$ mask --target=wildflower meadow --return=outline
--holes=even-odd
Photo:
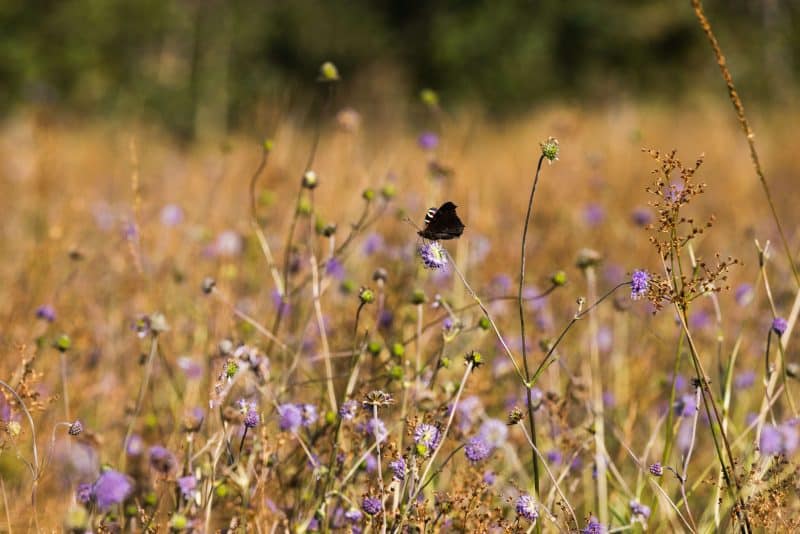
[[[59,119],[46,108],[26,108],[7,116],[0,126],[0,286],[0,495],[0,532],[376,532],[800,532],[800,370],[795,329],[800,308],[797,160],[793,151],[795,111],[746,108],[701,2],[694,1],[696,31],[703,34],[708,69],[720,69],[715,93],[682,104],[633,102],[612,106],[560,102],[497,123],[477,110],[452,111],[444,94],[422,87],[393,114],[380,113],[345,90],[346,67],[327,61],[307,75],[317,89],[308,102],[273,115],[260,137],[246,133],[186,142],[144,121]]]

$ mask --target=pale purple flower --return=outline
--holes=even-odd
[[[393,478],[402,482],[405,478],[406,470],[406,463],[404,458],[400,457],[395,460],[391,461],[388,465],[393,474]]]
[[[583,216],[585,223],[590,226],[596,226],[602,223],[605,219],[605,211],[603,207],[599,204],[595,203],[591,203],[586,205],[584,209]]]
[[[56,318],[56,314],[55,309],[52,305],[48,304],[43,304],[37,308],[35,314],[38,319],[41,319],[47,322],[54,322]]]
[[[647,506],[642,504],[636,500],[630,500],[629,504],[632,516],[637,516],[642,518],[646,520],[650,517],[651,513],[651,509]]]
[[[736,302],[740,306],[745,306],[749,304],[753,301],[754,297],[754,293],[753,286],[748,283],[743,283],[738,286],[735,290],[734,294]]]
[[[114,470],[107,470],[101,474],[92,487],[92,494],[96,503],[98,508],[102,511],[106,511],[112,506],[122,503],[130,494],[133,488],[132,484],[126,475]]]
[[[589,520],[585,528],[581,530],[581,534],[604,534],[607,532],[607,528],[602,524],[599,521],[596,517],[592,516]]]
[[[325,265],[325,269],[326,275],[336,280],[340,281],[344,279],[345,275],[345,271],[344,266],[342,262],[336,258],[330,258]]]
[[[84,504],[88,504],[91,500],[93,496],[92,493],[92,485],[88,483],[83,483],[78,485],[76,492],[76,500]]]
[[[197,486],[197,482],[196,478],[192,475],[186,475],[188,476],[181,477],[177,479],[177,483],[182,496],[187,499],[191,499],[194,495]]]
[[[774,317],[771,327],[772,331],[779,336],[782,336],[788,328],[788,324],[785,318],[779,317]]]
[[[177,365],[184,373],[188,379],[196,380],[202,377],[203,371],[203,367],[200,362],[189,356],[182,356],[177,359]]]
[[[651,211],[649,209],[642,207],[636,207],[631,214],[631,218],[634,224],[638,226],[643,227],[651,223],[653,219]]]
[[[649,466],[649,472],[653,475],[658,477],[662,476],[664,471],[663,467],[659,462],[655,462]]]
[[[422,149],[430,151],[435,150],[438,146],[439,142],[439,138],[434,132],[426,131],[421,134],[418,138],[418,144]]]
[[[295,404],[289,403],[278,406],[279,425],[280,430],[294,432],[300,427],[303,421],[303,415],[301,409]]]
[[[378,514],[382,509],[382,503],[380,499],[373,497],[365,496],[362,501],[362,510],[368,515],[373,516]]]
[[[472,463],[476,463],[486,459],[492,454],[492,447],[487,443],[485,439],[480,436],[476,436],[471,438],[466,444],[464,448],[466,458]]]
[[[240,255],[243,249],[243,241],[241,236],[236,232],[231,230],[227,230],[218,235],[212,247],[214,254],[220,257],[234,257]]]
[[[484,439],[489,446],[494,447],[500,447],[505,443],[508,435],[508,427],[506,423],[497,419],[486,419],[479,428],[478,435]]]
[[[690,394],[684,394],[675,402],[675,414],[684,417],[689,417],[694,415],[697,410],[696,397]]]
[[[560,464],[563,460],[563,456],[561,452],[556,449],[552,449],[546,453],[545,457],[548,463],[552,465],[556,465]]]
[[[531,521],[536,521],[539,515],[537,509],[536,502],[532,496],[526,493],[519,496],[516,501],[515,509],[518,516]]]
[[[344,402],[339,408],[338,412],[340,417],[345,420],[350,420],[354,419],[357,414],[358,409],[359,405],[357,401],[351,399]]]
[[[440,270],[445,268],[448,262],[447,253],[442,245],[437,241],[428,241],[419,246],[418,253],[425,267],[432,270]]]
[[[388,437],[388,431],[383,421],[379,419],[372,418],[367,421],[365,431],[370,435],[378,442],[381,443]]]
[[[183,211],[180,206],[173,204],[168,204],[163,207],[160,213],[160,220],[163,226],[172,227],[179,225],[183,221],[184,217]]]
[[[126,453],[130,456],[140,456],[144,449],[143,441],[140,435],[132,434],[127,443],[126,449]]]
[[[642,270],[635,270],[632,275],[631,280],[631,298],[634,300],[638,300],[647,293],[650,278],[647,272]]]
[[[318,418],[318,414],[316,406],[309,404],[301,404],[302,416],[302,423],[301,423],[303,427],[309,427],[315,423]]]
[[[496,475],[493,471],[489,470],[488,470],[484,472],[482,479],[484,483],[490,486],[493,485],[496,479]]]
[[[363,516],[362,512],[356,508],[352,508],[348,510],[344,513],[345,519],[351,523],[356,523],[360,522]]]
[[[158,445],[150,447],[149,452],[149,458],[150,466],[157,471],[163,474],[167,474],[174,470],[177,465],[176,457],[165,447]]]
[[[362,250],[365,255],[369,256],[374,254],[383,248],[385,243],[383,238],[380,234],[373,232],[368,235],[365,239]]]
[[[734,382],[736,389],[746,389],[751,387],[754,385],[756,376],[754,371],[750,370],[745,370],[735,376]]]

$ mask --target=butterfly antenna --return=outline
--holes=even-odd
[[[407,222],[409,224],[414,227],[417,231],[421,231],[421,227],[420,229],[408,216],[403,217],[403,221]]]

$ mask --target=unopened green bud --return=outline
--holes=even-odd
[[[439,103],[439,98],[437,92],[429,88],[425,88],[420,91],[420,99],[426,106],[433,107],[438,107]]]
[[[563,270],[559,270],[554,273],[551,277],[551,283],[555,286],[562,286],[566,284],[567,280],[567,275]]]
[[[54,347],[61,352],[65,352],[71,348],[72,344],[71,340],[69,336],[65,334],[61,334],[54,342]]]
[[[391,352],[392,356],[398,358],[402,358],[405,354],[405,348],[403,344],[399,342],[392,343]]]
[[[558,160],[559,152],[559,143],[557,139],[553,137],[549,137],[546,141],[540,143],[542,155],[552,163],[553,161]]]
[[[327,61],[321,65],[319,72],[319,80],[325,82],[332,82],[340,80],[338,70],[334,63]]]
[[[359,292],[359,298],[363,304],[369,304],[375,301],[375,294],[370,288],[362,287]]]
[[[411,303],[417,305],[422,305],[427,301],[427,297],[423,289],[417,289],[412,292],[411,298]]]
[[[383,186],[381,190],[381,194],[384,199],[388,201],[395,197],[397,193],[396,187],[392,184],[388,184]]]
[[[489,319],[485,316],[484,316],[479,319],[478,325],[480,329],[485,330],[489,330],[489,329],[491,325]]]
[[[318,175],[312,170],[308,170],[310,171],[305,172],[302,178],[302,186],[307,189],[313,189],[317,187],[318,183]]]

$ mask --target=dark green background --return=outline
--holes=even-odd
[[[334,61],[343,75],[340,97],[357,83],[410,99],[424,86],[438,90],[448,108],[477,103],[496,118],[558,100],[600,105],[619,98],[680,99],[699,92],[722,89],[713,57],[687,0],[552,0],[434,1],[367,0],[84,0],[62,1],[3,0],[0,4],[0,108],[6,112],[21,103],[34,102],[85,114],[133,116],[158,120],[179,134],[192,135],[200,103],[212,102],[222,110],[226,127],[253,127],[253,110],[262,103],[291,107],[312,95],[317,68],[325,59]],[[716,0],[705,4],[744,96],[772,102],[791,99],[797,82],[800,33],[796,31],[800,2],[784,0]]]

